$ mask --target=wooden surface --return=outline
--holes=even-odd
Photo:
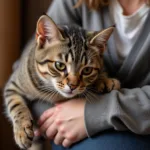
[[[0,0],[0,88],[2,88],[8,78],[9,74],[10,75],[13,62],[16,60],[19,54],[20,48],[20,0],[11,0],[13,1],[7,0]]]
[[[12,70],[12,66],[13,62],[17,59],[20,53],[20,47],[23,48],[27,42],[33,35],[35,31],[36,23],[38,19],[43,13],[44,12],[46,12],[50,5],[51,1],[52,0],[21,0],[23,1],[17,0],[11,0],[13,1],[7,0],[0,0],[0,51],[0,88],[2,88],[7,80]]]

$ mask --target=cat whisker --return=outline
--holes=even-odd
[[[94,102],[95,98],[96,98],[95,95],[96,94],[92,94],[94,93],[88,90],[86,90],[85,94],[87,98],[87,99],[90,103]]]

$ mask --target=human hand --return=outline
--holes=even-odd
[[[68,147],[74,143],[83,139],[86,137],[87,137],[84,120],[84,113],[85,99],[75,99],[71,100],[57,104],[55,107],[49,109],[42,114],[38,122],[40,126],[39,130],[35,132],[35,135],[39,136],[37,135],[44,133],[45,133],[48,139],[53,139],[55,144],[62,145],[65,147]]]

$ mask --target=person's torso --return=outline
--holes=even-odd
[[[108,42],[108,47],[106,51],[105,52],[104,58],[107,71],[108,71],[111,76],[116,77],[121,81],[123,87],[130,88],[139,87],[150,84],[150,55],[150,28],[148,27],[150,24],[150,11],[147,12],[149,13],[144,23],[140,33],[135,42],[129,53],[123,61],[120,61],[120,60],[117,54],[117,48],[116,50],[115,40],[114,35],[112,35]],[[108,27],[113,25],[113,20],[111,19],[108,7],[103,8],[102,10],[96,11],[90,11],[87,7],[83,5],[82,8],[82,27],[88,30],[101,30]],[[116,27],[117,29],[117,24]]]

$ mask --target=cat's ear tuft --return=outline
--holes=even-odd
[[[104,52],[106,44],[113,31],[115,27],[113,26],[111,27],[110,27],[99,32],[96,32],[92,38],[91,39],[89,43],[92,45],[94,45],[98,47],[99,47],[99,49],[101,52],[102,54]]]
[[[47,40],[49,42],[59,40],[64,40],[64,39],[61,33],[57,27],[57,26],[54,22],[50,17],[46,15],[42,15],[39,19],[37,23],[36,32],[36,40],[38,44],[43,45],[44,45]]]

